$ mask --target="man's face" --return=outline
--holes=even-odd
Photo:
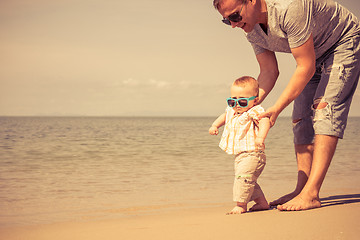
[[[254,5],[253,2],[255,1],[247,1],[244,3],[240,1],[232,0],[223,0],[220,6],[219,7],[219,11],[222,16],[226,19],[230,20],[231,26],[234,28],[239,27],[237,28],[241,28],[247,33],[252,31],[256,23],[252,13],[253,13],[254,9]],[[232,17],[233,16],[240,16],[242,20],[238,21],[231,21]]]

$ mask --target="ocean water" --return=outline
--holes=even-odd
[[[143,117],[0,117],[0,226],[37,224],[67,221],[82,221],[128,217],[166,210],[222,204],[232,201],[233,163],[233,156],[225,154],[218,146],[220,136],[209,136],[208,129],[215,118],[207,117],[196,118],[174,117]],[[291,190],[297,177],[296,162],[293,149],[291,118],[279,118],[275,126],[271,129],[266,142],[267,166],[260,177],[259,182],[267,196],[274,197]],[[360,144],[357,138],[360,134],[360,118],[349,118],[345,138],[339,142],[338,148],[323,187],[325,194],[350,193],[359,185],[360,161]]]

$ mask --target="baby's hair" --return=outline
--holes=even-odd
[[[256,92],[256,93],[258,97],[259,91],[259,86],[258,81],[254,78],[250,76],[244,76],[239,78],[234,81],[233,86],[237,86],[242,87],[249,86],[253,88]]]

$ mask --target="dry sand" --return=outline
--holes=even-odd
[[[158,239],[163,240],[192,239],[196,240],[265,239],[314,239],[318,240],[341,239],[360,239],[360,194],[350,194],[348,195],[340,195],[323,199],[323,208],[297,212],[281,212],[275,209],[261,212],[251,212],[241,215],[225,215],[226,211],[232,208],[232,205],[212,206],[194,209],[178,210],[159,213],[153,215],[139,216],[109,221],[70,222],[44,225],[13,227],[0,227],[0,239],[5,240],[71,240],[91,240],[95,239],[108,240],[145,240]]]

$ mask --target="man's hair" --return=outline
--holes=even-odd
[[[213,5],[215,8],[215,9],[219,10],[219,9],[221,5],[223,0],[213,0]],[[244,3],[247,1],[245,0],[235,0],[240,3]]]
[[[254,89],[255,89],[256,93],[256,96],[258,96],[259,92],[259,86],[258,81],[254,78],[250,76],[244,76],[239,78],[234,81],[233,86],[245,87],[249,86]]]

